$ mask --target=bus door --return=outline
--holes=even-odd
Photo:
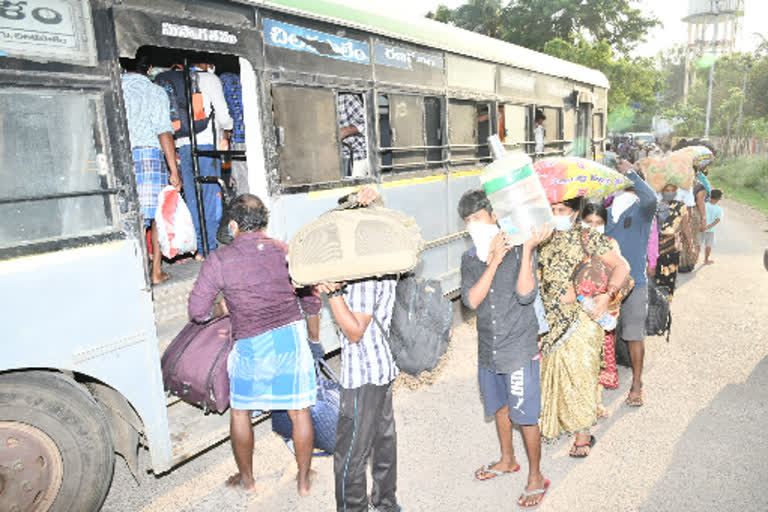
[[[233,177],[237,179],[236,186],[229,194],[253,192],[267,200],[267,186],[264,172],[258,97],[261,48],[261,37],[255,29],[246,28],[253,22],[253,10],[244,6],[228,5],[219,12],[206,8],[198,14],[194,5],[189,5],[191,15],[200,17],[180,19],[172,13],[148,12],[140,6],[143,2],[129,2],[114,8],[117,42],[121,58],[133,58],[139,50],[150,56],[155,72],[169,69],[173,64],[186,64],[184,73],[188,75],[189,65],[203,62],[214,65],[217,76],[227,73],[238,78],[241,84],[244,115],[244,140],[231,141],[232,149],[220,146],[220,131],[216,128],[215,113],[211,116],[216,144],[212,150],[199,148],[195,136],[190,137],[196,183],[191,190],[185,179],[184,192],[196,194],[200,219],[213,214],[221,217],[229,181],[204,179],[198,172],[200,157],[231,160]],[[208,413],[173,396],[160,404],[167,411],[168,431],[158,433],[169,447],[170,458],[152,456],[154,471],[163,471],[229,436],[229,414]],[[168,271],[171,278],[153,287],[153,303],[160,355],[189,320],[187,314],[187,300],[201,266],[187,257],[181,264],[171,264]],[[214,187],[222,196],[216,211],[207,211],[200,200],[202,187]],[[245,159],[246,153],[249,161],[262,164],[247,168]],[[178,114],[192,116],[189,111]]]

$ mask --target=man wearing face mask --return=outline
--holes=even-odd
[[[645,324],[648,303],[646,267],[647,263],[647,251],[650,234],[657,207],[657,198],[655,192],[634,170],[631,164],[623,160],[619,164],[618,170],[633,182],[633,187],[616,195],[610,208],[608,222],[604,233],[618,242],[621,253],[630,264],[631,276],[635,282],[635,286],[622,304],[619,319],[622,338],[627,341],[632,361],[633,381],[626,402],[628,406],[638,407],[643,405],[642,376],[644,353]]]
[[[467,307],[477,311],[478,349],[478,378],[487,416],[494,416],[501,447],[501,460],[484,465],[475,472],[475,479],[482,481],[498,478],[519,471],[520,467],[515,457],[513,443],[513,422],[520,425],[529,461],[528,484],[517,502],[522,506],[535,506],[541,502],[549,484],[540,471],[541,437],[538,422],[541,406],[539,366],[537,339],[539,324],[534,306],[538,291],[536,275],[536,247],[549,236],[549,229],[545,227],[533,231],[531,237],[522,246],[508,246],[508,236],[499,229],[490,203],[483,190],[470,190],[463,195],[458,206],[459,215],[464,219],[475,246],[462,256],[462,300]]]

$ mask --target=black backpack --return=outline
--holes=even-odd
[[[448,348],[452,323],[452,307],[449,301],[445,298],[439,281],[422,279],[410,276],[399,280],[396,289],[396,296],[390,329],[388,335],[376,316],[374,308],[373,319],[385,335],[396,364],[401,371],[417,377],[421,372],[433,370]]]
[[[157,75],[154,83],[164,88],[168,94],[170,99],[173,125],[175,138],[190,137],[189,121],[184,73],[179,69],[171,69]],[[195,133],[200,133],[206,129],[209,123],[210,119],[205,113],[202,93],[199,86],[198,72],[189,72],[192,85],[193,117],[193,122]]]

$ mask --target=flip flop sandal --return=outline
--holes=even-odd
[[[569,453],[570,456],[576,458],[585,458],[590,454],[592,449],[596,443],[596,439],[594,435],[591,435],[589,442],[580,444],[576,443],[575,442],[573,446],[577,448],[586,447],[588,446],[591,449],[585,454],[579,454]]]
[[[537,503],[533,504],[522,503],[518,499],[518,505],[523,508],[534,508],[540,506],[543,500],[550,485],[551,481],[545,478],[544,484],[544,488],[528,492],[524,490],[522,494],[525,499],[531,496],[541,495],[541,499]]]
[[[483,481],[496,479],[497,477],[506,476],[518,472],[521,468],[518,463],[513,470],[509,471],[503,471],[495,469],[492,469],[492,467],[501,461],[495,461],[482,466],[480,469],[475,472],[475,479],[479,481]],[[489,473],[495,475],[484,478],[478,477],[478,474],[482,475]]]
[[[630,399],[629,395],[625,401],[625,404],[630,407],[642,407],[644,404],[644,391],[641,391],[641,392],[640,396],[634,399]]]

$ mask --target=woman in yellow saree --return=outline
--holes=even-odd
[[[552,440],[565,433],[573,433],[575,437],[570,456],[586,458],[596,439],[589,432],[597,418],[599,399],[599,378],[604,330],[593,318],[601,318],[607,311],[610,304],[620,300],[620,290],[629,272],[629,265],[609,239],[599,232],[574,224],[580,210],[580,198],[552,205],[556,232],[552,238],[539,249],[540,292],[543,299],[550,331],[542,339],[541,383],[542,395],[542,413],[539,421],[544,440]],[[594,296],[595,308],[589,316],[578,303],[572,280],[573,272],[585,258],[593,255],[599,257],[610,270],[607,292]]]

